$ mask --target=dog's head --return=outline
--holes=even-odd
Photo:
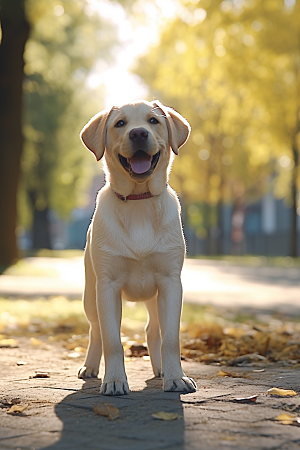
[[[113,189],[125,197],[132,192],[136,184],[146,184],[150,192],[154,195],[159,194],[166,185],[168,174],[168,168],[171,157],[171,148],[177,156],[179,148],[187,141],[190,131],[190,126],[186,120],[173,109],[162,105],[159,101],[148,102],[143,100],[138,102],[127,104],[120,107],[114,107],[110,110],[102,111],[91,119],[81,132],[80,137],[85,146],[94,153],[98,161],[104,156],[106,164],[106,174]]]

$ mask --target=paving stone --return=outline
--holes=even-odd
[[[125,364],[131,391],[129,395],[121,397],[104,397],[99,394],[101,379],[80,380],[76,377],[77,369],[83,361],[82,357],[75,359],[68,358],[66,350],[58,344],[35,347],[25,338],[20,340],[19,348],[0,350],[1,377],[0,386],[0,450],[18,450],[74,450],[82,448],[108,450],[215,450],[232,449],[236,450],[273,449],[294,450],[300,446],[300,427],[278,423],[273,419],[282,412],[293,412],[300,415],[300,396],[284,398],[267,395],[267,390],[272,387],[279,387],[300,392],[299,368],[284,368],[277,365],[265,365],[265,372],[253,372],[254,367],[234,368],[234,372],[240,372],[244,378],[226,378],[218,376],[220,366],[183,362],[185,372],[198,382],[198,392],[184,395],[163,392],[161,380],[153,378],[149,361],[138,358]],[[106,401],[120,409],[120,417],[114,421],[94,414],[92,405]],[[16,398],[28,408],[21,414],[8,414],[7,403]],[[161,421],[153,418],[152,414],[159,411],[174,412],[182,417],[173,421]],[[239,397],[246,397],[257,394],[257,402],[249,404],[240,404],[234,400]],[[49,372],[50,378],[30,378],[37,369]],[[27,365],[17,366],[19,360],[27,361]],[[103,366],[100,373],[103,377]]]

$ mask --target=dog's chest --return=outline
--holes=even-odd
[[[161,233],[158,233],[152,223],[148,221],[146,217],[141,216],[134,220],[124,220],[124,218],[119,218],[119,226],[117,227],[111,226],[107,238],[101,244],[102,250],[108,251],[112,254],[124,257],[138,260],[155,251],[157,247],[158,243],[161,238]]]
[[[147,201],[134,201],[126,204],[120,203],[118,209],[110,208],[98,208],[94,217],[93,230],[93,239],[99,251],[112,255],[119,256],[136,260],[140,260],[154,252],[162,252],[166,251],[172,240],[170,237],[176,228],[176,241],[178,246],[178,234],[181,234],[181,230],[179,218],[176,214],[172,218],[171,222],[175,221],[178,222],[177,226],[170,227],[170,221],[162,210],[146,200]]]

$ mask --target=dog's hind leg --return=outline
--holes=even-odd
[[[89,243],[87,246],[85,253],[85,287],[83,299],[84,308],[86,316],[90,324],[89,337],[89,343],[85,360],[84,365],[78,370],[78,378],[84,378],[97,377],[99,371],[99,367],[102,354],[102,343],[100,327],[96,303],[96,279],[92,265],[89,248]]]
[[[145,302],[148,312],[148,321],[145,329],[146,333],[146,337],[148,349],[153,370],[155,376],[157,377],[161,376],[161,338],[160,333],[158,313],[157,304],[157,295],[151,300]]]

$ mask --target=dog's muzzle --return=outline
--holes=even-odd
[[[159,152],[152,156],[148,154],[142,150],[138,150],[131,158],[126,158],[119,154],[119,159],[121,164],[127,172],[128,171],[131,177],[144,176],[151,174],[155,168],[159,160],[160,152]]]

